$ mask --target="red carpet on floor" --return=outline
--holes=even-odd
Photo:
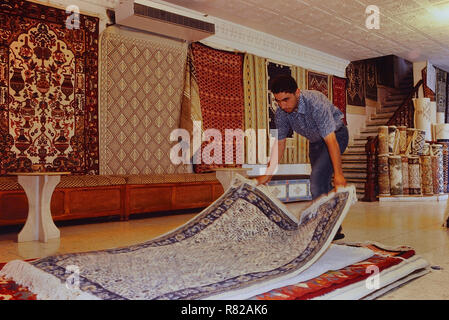
[[[415,255],[415,251],[407,249],[401,250],[386,250],[373,244],[361,245],[360,246],[368,248],[372,250],[376,253],[372,257],[358,263],[353,264],[338,270],[331,270],[315,278],[306,281],[272,290],[266,293],[257,296],[256,299],[261,300],[308,300],[328,293],[340,288],[348,286],[356,282],[365,280],[371,275],[365,271],[368,265],[376,266],[382,271],[398,264],[404,260],[402,259],[407,259]]]
[[[37,300],[36,295],[29,291],[28,289],[17,284],[13,281],[4,279],[5,278],[0,277],[0,300]],[[0,263],[0,270],[3,268],[6,263]]]

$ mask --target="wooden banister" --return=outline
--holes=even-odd
[[[367,155],[367,173],[365,185],[365,192],[363,201],[377,201],[378,189],[378,185],[377,181],[378,175],[378,168],[377,164],[378,152],[378,135],[368,137],[368,140],[365,146],[365,150]],[[414,111],[413,98],[418,96],[418,91],[423,82],[422,78],[415,86],[408,96],[388,121],[385,125],[406,126],[410,128],[414,128]]]

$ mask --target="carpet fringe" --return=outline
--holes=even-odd
[[[21,286],[26,287],[32,292],[37,295],[37,299],[42,300],[98,300],[98,297],[92,295],[77,289],[72,289],[62,283],[60,279],[41,270],[26,262],[19,260],[14,260],[7,263],[0,272],[0,275],[7,279],[11,279]]]
[[[361,246],[374,245],[384,250],[393,251],[401,251],[414,250],[414,248],[410,246],[406,245],[400,245],[402,244],[396,245],[390,245],[384,244],[376,241],[368,240],[364,240],[366,241],[357,242],[357,241],[353,242],[343,241],[335,242],[338,244],[352,246]],[[377,251],[376,254],[380,254]]]

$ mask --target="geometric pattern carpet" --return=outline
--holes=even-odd
[[[307,89],[310,90],[314,90],[319,91],[325,95],[328,99],[330,97],[329,78],[329,76],[325,74],[316,73],[316,72],[307,71],[307,78],[308,80],[307,85]]]
[[[198,173],[211,172],[214,168],[233,167],[240,167],[243,162],[243,144],[241,138],[228,139],[224,136],[233,137],[226,134],[226,130],[244,130],[244,102],[243,79],[243,69],[244,55],[240,53],[230,52],[215,49],[199,43],[192,43],[191,47],[196,78],[198,84],[204,133],[201,154],[194,154],[194,171]]]
[[[176,143],[170,140],[170,133],[179,127],[181,113],[180,104],[182,95],[187,53],[187,45],[182,42],[115,27],[108,27],[102,35],[100,41],[101,46],[100,57],[100,109],[100,174],[172,174],[189,172],[185,165],[174,165],[170,159],[170,150]]]
[[[347,88],[347,104],[357,106],[365,106],[365,64],[362,62],[351,62],[346,69],[346,78],[348,79]]]

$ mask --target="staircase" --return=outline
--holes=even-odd
[[[380,106],[374,114],[370,115],[359,135],[355,135],[342,156],[342,167],[346,181],[356,186],[357,196],[359,200],[364,197],[366,177],[367,177],[367,155],[365,149],[368,136],[377,136],[379,126],[385,125],[408,96],[413,89],[413,75],[411,74],[401,82],[397,88],[392,88],[379,86],[378,90],[379,94],[379,102]]]

